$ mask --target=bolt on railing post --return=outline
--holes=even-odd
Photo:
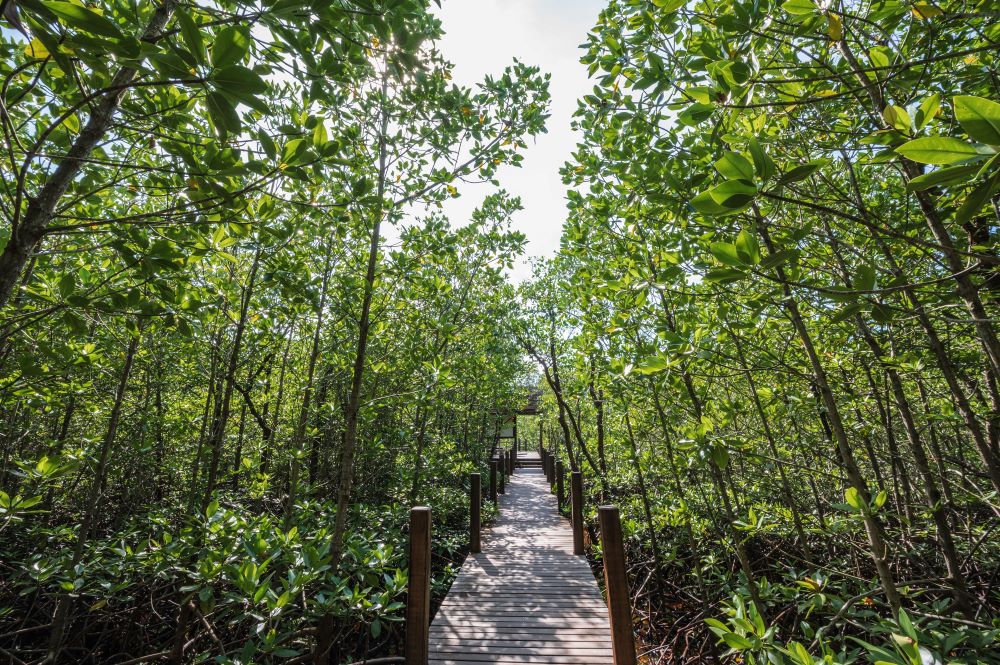
[[[599,511],[599,522],[601,534],[601,544],[604,562],[605,583],[608,599],[608,608],[611,627],[614,665],[637,665],[632,622],[631,600],[625,562],[623,541],[619,511],[616,506],[600,506]]]
[[[418,506],[411,509],[410,518],[409,573],[406,614],[405,661],[407,665],[428,665],[429,645],[431,538],[431,511],[429,507]]]
[[[497,463],[495,459],[491,459],[489,464],[490,470],[489,498],[494,504],[497,503]]]
[[[470,476],[471,481],[470,494],[470,551],[478,554],[481,550],[481,506],[482,502],[481,493],[481,474],[473,472]]]
[[[573,542],[574,554],[579,556],[584,554],[583,528],[583,484],[581,471],[572,471],[571,476],[571,519],[573,531]]]
[[[565,469],[564,464],[560,459],[556,464],[556,476],[557,498],[557,502],[558,510],[561,510],[564,504],[565,494],[564,480],[565,476]]]

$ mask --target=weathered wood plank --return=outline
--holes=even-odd
[[[612,659],[612,644],[607,608],[585,558],[574,556],[574,538],[570,524],[557,513],[557,501],[540,469],[520,469],[511,477],[496,525],[483,533],[481,553],[469,555],[431,625],[429,659],[434,665],[467,665],[533,663],[575,664],[579,665],[608,664]]]

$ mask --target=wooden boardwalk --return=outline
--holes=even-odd
[[[606,664],[613,663],[608,611],[585,557],[573,556],[572,530],[567,520],[558,515],[556,501],[539,469],[517,469],[500,500],[501,510],[495,526],[483,534],[482,553],[468,556],[430,628],[430,662],[439,665],[481,665],[485,663],[513,664],[517,663]]]

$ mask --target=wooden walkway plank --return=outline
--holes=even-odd
[[[573,533],[569,523],[558,514],[556,501],[540,468],[519,468],[510,480],[495,527],[483,533],[481,552],[469,555],[431,625],[429,661],[435,665],[463,665],[547,663],[584,665],[612,663],[612,647],[608,610],[585,558],[573,555]],[[537,459],[537,454],[521,453],[518,461],[530,456]]]

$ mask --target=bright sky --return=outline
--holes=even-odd
[[[583,53],[579,48],[607,0],[444,0],[440,15],[446,35],[439,45],[443,55],[455,65],[454,78],[456,83],[472,86],[487,74],[499,74],[515,58],[551,74],[550,91],[552,98],[548,131],[526,150],[521,168],[505,168],[499,172],[498,179],[507,191],[522,198],[524,209],[514,217],[514,227],[528,235],[528,256],[550,256],[558,249],[562,223],[565,216],[565,189],[558,171],[574,150],[577,140],[569,125],[578,99],[588,93],[594,84],[588,82],[586,68],[578,62]],[[445,212],[455,225],[462,225],[469,219],[474,208],[493,190],[487,185],[475,187],[466,185],[462,190],[462,196],[445,204]],[[526,260],[516,267],[512,277],[519,281],[531,275]]]

